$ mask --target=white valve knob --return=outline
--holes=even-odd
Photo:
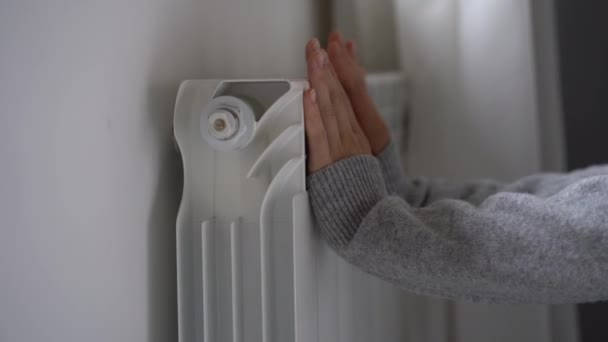
[[[227,109],[221,108],[213,112],[209,117],[209,130],[211,135],[220,140],[226,140],[231,138],[235,135],[238,130],[239,126],[239,122],[237,116],[233,112]]]
[[[202,137],[205,141],[215,149],[224,151],[233,150],[237,150],[246,147],[252,141],[255,131],[256,119],[252,108],[248,103],[241,99],[233,96],[221,96],[212,99],[202,110],[199,123]]]

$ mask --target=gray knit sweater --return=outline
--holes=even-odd
[[[308,184],[313,214],[323,236],[336,252],[357,267],[415,293],[454,299],[499,303],[574,303],[608,299],[608,166],[594,167],[568,174],[548,174],[531,176],[510,184],[487,181],[454,184],[434,179],[408,179],[403,173],[395,147],[391,144],[377,157],[361,155],[342,160],[309,176]]]

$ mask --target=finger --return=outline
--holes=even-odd
[[[329,58],[336,71],[337,76],[347,93],[354,91],[356,87],[361,87],[364,80],[364,70],[352,59],[345,46],[333,40],[328,47],[328,52]]]
[[[351,124],[356,123],[356,119],[349,99],[339,80],[335,70],[329,61],[327,61],[323,68],[312,74],[311,78],[313,84],[320,82],[325,85],[329,93],[329,98],[331,103],[331,107],[329,115],[335,116],[342,145],[344,142],[344,137],[352,133],[355,127]],[[325,117],[326,111],[321,101],[321,115]]]
[[[314,89],[310,89],[304,93],[304,101],[303,105],[304,109],[305,128],[308,153],[308,172],[312,173],[326,166],[330,165],[333,161],[331,157],[326,133],[323,124],[319,109],[317,105],[316,93]]]
[[[330,92],[332,104],[337,110],[339,115],[338,116],[339,124],[341,119],[343,120],[343,124],[342,128],[346,129],[350,128],[347,118],[348,115],[353,113],[352,107],[350,101],[346,92],[331,61],[328,59],[324,72],[322,74]],[[328,48],[339,43],[333,41]]]
[[[328,42],[327,51],[329,55],[329,59],[332,64],[332,69],[334,69],[334,74],[339,81],[339,75],[336,69],[336,65],[332,59],[333,54],[335,57],[335,53],[338,49],[345,49],[345,45],[344,45],[341,32],[335,31],[330,33],[328,38]],[[343,61],[346,62],[348,61]]]
[[[320,46],[319,40],[316,38],[312,38],[314,39],[309,40],[305,48],[305,52],[306,58],[307,61],[311,59],[316,52],[321,49]]]
[[[342,44],[342,37],[341,33],[337,31],[334,31],[330,33],[328,37],[328,42],[330,42],[334,41],[339,43]]]
[[[328,53],[330,60],[336,71],[337,76],[351,102],[354,112],[364,129],[367,125],[367,121],[371,114],[377,112],[373,101],[369,95],[367,89],[365,82],[365,73],[362,67],[355,61],[351,57],[346,46],[334,43],[331,43],[328,49]]]
[[[357,52],[356,45],[354,41],[348,40],[345,45],[347,51],[349,55],[353,60],[358,62],[358,57]]]
[[[341,95],[347,95],[342,88],[337,74],[332,65],[328,61],[327,51],[322,50],[317,39],[312,39],[307,46],[306,51],[307,61],[317,58],[319,59],[317,64],[318,68],[310,68],[310,62],[309,65],[309,77],[312,71],[319,71],[314,75],[317,76],[325,83],[332,94],[336,98]],[[322,59],[321,53],[323,57]]]
[[[328,138],[330,148],[330,152],[334,160],[340,158],[344,151],[344,143],[343,138],[350,134],[352,135],[353,129],[351,125],[351,118],[354,114],[347,95],[339,81],[336,74],[328,60],[327,54],[313,41],[309,46],[309,50],[307,54],[309,57],[309,80],[312,86],[316,90],[321,116],[323,120]]]
[[[347,94],[358,122],[365,135],[368,139],[375,154],[383,150],[390,138],[386,125],[377,110],[373,100],[368,92],[365,80],[365,71],[353,57],[356,53],[354,43],[349,41],[344,45],[331,42],[328,50],[329,58],[336,71],[337,75]]]
[[[349,113],[348,118],[352,129],[355,134],[363,134],[354,112],[354,105],[353,100],[357,100],[348,96],[348,91],[345,90],[343,86],[348,84],[354,82],[352,79],[356,78],[356,75],[352,75],[354,72],[347,62],[345,63],[344,59],[347,58],[345,48],[335,40],[330,43],[328,48],[328,52],[332,66],[332,69],[336,75],[336,78],[340,84],[342,90],[349,103]],[[348,77],[348,80],[342,80]],[[338,75],[344,75],[341,77]]]
[[[339,155],[341,150],[340,131],[337,119],[337,113],[333,107],[329,87],[326,78],[326,70],[327,58],[326,54],[320,47],[316,39],[308,43],[306,52],[307,56],[308,77],[311,88],[315,88],[316,98],[316,103],[319,108],[326,133],[331,154],[335,156]]]

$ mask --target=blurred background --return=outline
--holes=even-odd
[[[305,74],[303,47],[308,39],[317,35],[323,40],[331,29],[340,29],[348,38],[357,39],[362,60],[370,72],[398,71],[406,76],[408,85],[402,95],[407,101],[401,147],[406,168],[411,175],[440,176],[456,180],[485,177],[509,180],[539,171],[560,171],[608,162],[608,39],[605,22],[608,5],[603,1],[531,0],[158,0],[84,1],[4,0],[0,1],[0,173],[0,341],[176,341],[175,247],[174,226],[181,188],[180,161],[171,144],[171,126],[175,97],[180,80],[206,78],[302,78]],[[608,341],[608,331],[602,321],[608,314],[606,304],[551,306],[527,305],[504,306],[460,303],[410,295],[406,300],[407,313],[402,320],[408,329],[407,341],[469,342],[484,341]]]

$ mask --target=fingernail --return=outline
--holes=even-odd
[[[325,65],[326,61],[326,55],[325,51],[321,50],[316,54],[315,59],[315,61],[318,67],[322,67]]]
[[[309,92],[310,100],[313,104],[316,104],[317,100],[316,95],[316,91],[313,87]]]
[[[314,52],[315,50],[315,52],[319,50],[320,50],[320,44],[318,39],[316,38],[315,37],[312,41],[312,48]]]

